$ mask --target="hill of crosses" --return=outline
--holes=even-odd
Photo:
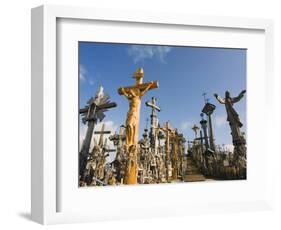
[[[194,135],[188,139],[177,127],[173,127],[173,117],[166,121],[159,120],[158,115],[172,108],[162,108],[157,104],[162,100],[151,95],[150,100],[142,102],[142,98],[161,87],[161,80],[145,81],[144,68],[138,68],[132,75],[131,85],[116,88],[118,95],[128,103],[128,110],[123,119],[124,122],[114,134],[106,128],[106,116],[114,110],[118,109],[118,105],[104,91],[101,85],[98,90],[79,111],[81,121],[87,129],[80,145],[79,160],[79,186],[109,186],[145,184],[174,183],[215,180],[237,180],[246,179],[246,143],[245,132],[240,131],[243,125],[235,108],[235,104],[242,100],[246,93],[246,90],[241,89],[240,93],[233,97],[229,91],[225,88],[225,95],[221,96],[215,93],[212,96],[214,104],[204,97],[201,109],[198,113],[198,122],[190,127]],[[225,119],[234,148],[230,150],[215,143],[215,131],[213,127],[213,115],[218,106],[224,107]],[[141,117],[140,109],[142,104],[151,115],[147,120],[145,129],[140,131],[140,121],[146,119]],[[102,127],[97,131],[96,126]]]

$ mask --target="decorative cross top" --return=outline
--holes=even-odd
[[[110,102],[110,97],[106,94],[103,93],[103,88],[101,85],[99,88],[94,99],[93,97],[87,102],[87,106],[86,106],[78,111],[82,116],[82,122],[85,124],[90,121],[94,121],[96,124],[97,120],[103,121],[101,120],[103,120],[105,116],[104,111],[105,113],[108,109],[116,107],[118,105],[114,102]]]

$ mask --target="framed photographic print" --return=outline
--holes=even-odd
[[[271,20],[218,17],[202,17],[144,12],[129,12],[58,6],[42,6],[32,10],[32,219],[43,224],[116,219],[182,215],[196,213],[255,210],[271,208],[272,181],[270,168],[272,143],[268,135],[274,127],[268,116],[273,111],[272,90],[273,78],[272,67],[273,47],[272,34],[273,26]]]

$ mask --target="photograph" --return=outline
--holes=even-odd
[[[78,165],[79,169],[78,182],[78,187],[135,185],[146,184],[180,183],[236,180],[247,180],[247,49],[237,48],[184,46],[153,44],[131,44],[78,41],[78,70],[77,78],[79,90],[78,102],[79,106],[77,113],[79,134]]]

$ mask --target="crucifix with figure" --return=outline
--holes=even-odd
[[[127,114],[126,125],[126,151],[128,155],[128,158],[124,183],[127,184],[136,184],[137,182],[138,167],[137,164],[137,154],[138,148],[137,150],[139,131],[140,109],[142,96],[151,89],[158,88],[158,82],[154,81],[143,83],[144,72],[142,68],[138,68],[136,72],[135,72],[133,76],[136,80],[135,85],[126,87],[121,87],[118,89],[118,93],[125,96],[129,102],[129,110]]]

